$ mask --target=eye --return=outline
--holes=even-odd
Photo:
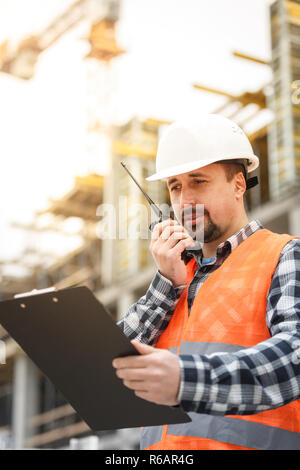
[[[180,185],[176,185],[172,187],[171,186],[170,191],[175,191],[179,189],[180,187]]]
[[[200,183],[204,183],[207,181],[203,180],[195,180],[194,179],[195,183],[200,184]]]

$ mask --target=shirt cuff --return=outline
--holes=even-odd
[[[186,286],[186,284],[181,285],[176,287],[174,287],[172,282],[167,278],[163,276],[160,272],[161,271],[157,271],[157,276],[159,276],[160,280],[163,281],[170,286],[175,290],[176,294],[181,294],[185,288]]]
[[[180,384],[177,399],[181,407],[186,411],[195,411],[198,409],[199,403],[203,400],[205,392],[205,364],[202,360],[200,355],[195,355],[180,355],[178,356],[181,374]]]
[[[156,297],[158,296],[161,300],[164,298],[172,299],[170,300],[175,301],[177,296],[176,295],[176,290],[173,285],[171,281],[163,276],[159,271],[157,271],[152,281],[150,286],[150,290],[153,295],[154,292]]]

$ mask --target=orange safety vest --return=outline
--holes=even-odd
[[[183,292],[166,330],[161,335],[155,347],[172,350],[178,354],[194,354],[231,353],[254,346],[270,337],[266,322],[266,301],[273,274],[276,268],[281,251],[287,242],[296,237],[274,233],[266,229],[260,229],[243,241],[229,256],[217,270],[210,274],[198,291],[189,315],[187,301],[188,287],[193,278],[197,265],[193,258],[187,265],[187,286]],[[141,448],[155,450],[185,450],[198,449],[206,450],[259,449],[265,450],[300,449],[300,399],[278,408],[251,415],[233,415],[222,416],[189,412],[192,421],[188,423],[150,427],[144,427],[141,432]],[[211,398],[216,391],[211,384]]]

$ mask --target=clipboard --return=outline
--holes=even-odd
[[[179,407],[172,407],[151,403],[136,396],[133,391],[124,386],[122,380],[118,378],[112,365],[113,358],[139,354],[128,339],[90,289],[84,286],[56,290],[52,288],[25,294],[20,294],[13,299],[0,302],[0,322],[3,326],[29,357],[50,380],[93,431],[97,431],[155,425],[182,423],[191,421],[190,417]]]

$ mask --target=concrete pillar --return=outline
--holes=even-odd
[[[38,413],[38,392],[39,388],[38,371],[34,364],[30,360],[27,356],[20,354],[14,358],[13,385],[12,423],[12,433],[13,445],[15,449],[21,449],[25,447],[25,440],[32,434],[32,430],[26,427],[28,418]]]
[[[300,208],[298,207],[290,210],[289,215],[289,234],[295,236],[300,236]]]
[[[114,224],[115,220],[110,220],[109,215],[109,204],[111,208],[116,210],[116,203],[114,197],[114,190],[118,185],[112,166],[109,173],[105,178],[103,192],[103,203],[97,210],[97,215],[101,217],[97,226],[97,237],[102,240],[101,245],[101,284],[106,287],[110,286],[113,283],[115,262],[114,261],[116,245],[116,240],[113,238],[115,225],[111,229],[112,237],[103,237],[102,230],[103,230],[102,225],[103,216],[109,224]],[[108,227],[104,226],[104,230],[108,230]]]
[[[82,438],[76,439],[78,438],[74,438],[70,440],[69,449],[72,450],[98,450],[100,446],[100,441],[98,437],[96,436],[87,436],[89,437]]]
[[[117,304],[117,321],[121,319],[127,312],[129,308],[135,301],[136,300],[134,295],[133,292],[129,291],[121,292]]]

